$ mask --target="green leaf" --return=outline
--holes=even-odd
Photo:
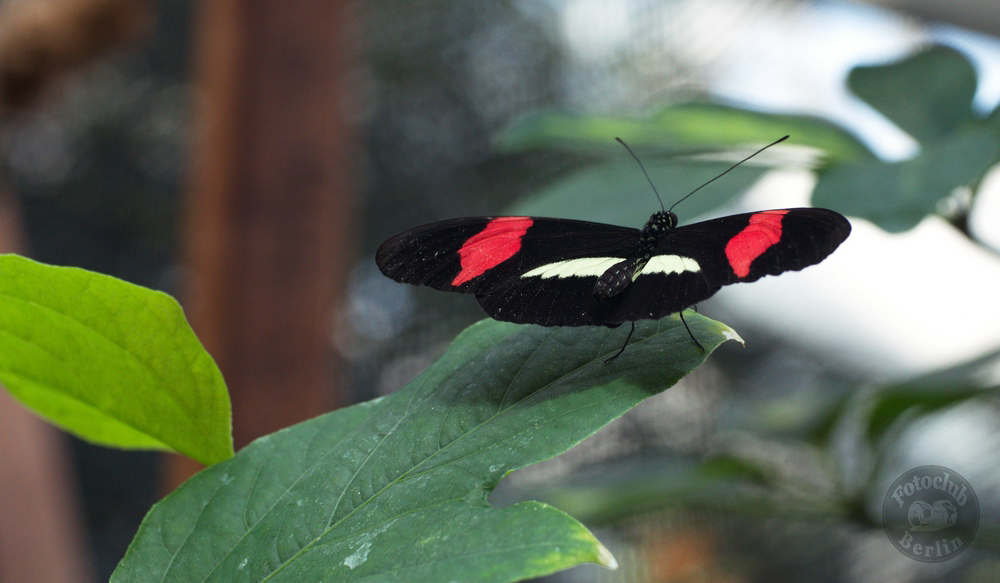
[[[867,439],[874,444],[883,439],[893,426],[912,417],[926,415],[971,399],[995,395],[1000,391],[1000,386],[983,385],[982,379],[991,377],[996,367],[1000,351],[995,351],[967,362],[898,383],[878,388],[870,397],[870,403],[864,406],[868,407]]]
[[[925,216],[934,212],[938,201],[950,195],[954,189],[963,186],[975,186],[988,169],[1000,159],[1000,135],[985,129],[968,129],[924,146],[918,156],[902,162],[890,164],[878,161],[867,161],[833,166],[822,172],[813,194],[813,202],[816,206],[836,209],[845,214],[869,219],[889,232],[905,231],[919,223]]]
[[[931,141],[954,132],[967,123],[977,121],[972,110],[972,104],[977,84],[975,70],[967,58],[956,50],[941,46],[935,46],[901,61],[887,65],[859,67],[852,70],[848,79],[849,86],[853,92],[919,141]]]
[[[827,492],[796,483],[751,459],[720,454],[703,461],[667,456],[645,456],[602,463],[598,467],[571,474],[555,483],[531,492],[542,500],[569,512],[589,524],[603,524],[619,522],[631,516],[675,507],[762,516],[767,518],[806,519],[821,519],[846,515],[845,502]]]
[[[960,385],[958,386],[928,387],[900,386],[888,388],[875,397],[875,402],[868,419],[867,437],[870,443],[875,444],[885,436],[891,427],[901,420],[917,415],[926,415],[958,403],[996,391],[990,391],[970,385]]]
[[[148,515],[111,581],[234,582],[245,581],[296,582],[363,580],[375,582],[453,581],[504,582],[539,576],[585,561],[614,565],[613,558],[582,525],[554,508],[532,501],[497,510],[485,498],[505,474],[563,452],[647,397],[668,388],[708,356],[695,346],[675,315],[659,321],[639,323],[624,355],[608,364],[603,361],[621,347],[627,328],[547,328],[483,321],[464,331],[439,361],[401,390],[387,397],[342,409],[257,440],[231,459],[201,472],[160,503]],[[726,327],[691,312],[687,321],[700,342],[710,351],[735,334]]]
[[[173,449],[208,465],[232,456],[230,401],[220,372],[191,329],[176,301],[168,295],[82,269],[47,266],[15,255],[0,256],[0,380],[18,400],[66,430],[94,443],[127,448]]]
[[[909,379],[901,382],[874,388],[863,393],[845,394],[836,398],[816,425],[817,431],[810,438],[817,443],[826,443],[837,427],[846,423],[856,425],[855,418],[862,418],[866,426],[862,430],[868,442],[875,445],[887,435],[892,427],[917,415],[924,415],[970,399],[996,394],[1000,386],[983,386],[982,379],[991,377],[1000,359],[1000,349],[971,361]]]
[[[593,166],[576,172],[527,198],[513,207],[510,212],[517,215],[546,216],[603,222],[640,228],[660,206],[645,177],[632,159],[623,157],[618,162]],[[654,159],[644,163],[665,204],[670,205],[731,166],[727,163],[711,163],[685,164]],[[693,218],[729,202],[750,187],[766,170],[759,167],[744,165],[735,169],[720,180],[706,187],[676,209],[682,217]]]
[[[1000,105],[999,105],[991,112],[990,112],[984,120],[984,123],[987,127],[992,128],[993,131],[1000,131]]]
[[[871,152],[854,136],[832,122],[812,116],[764,113],[716,103],[689,103],[669,106],[649,119],[637,119],[591,116],[578,116],[562,113],[541,113],[530,116],[511,126],[499,137],[498,144],[501,149],[516,150],[543,147],[566,147],[607,152],[621,148],[613,139],[619,136],[635,148],[653,148],[668,152],[703,151],[744,145],[748,143],[768,143],[786,134],[791,136],[790,144],[809,146],[823,150],[828,159],[849,160],[873,158]]]
[[[813,197],[814,205],[834,208],[843,213],[868,219],[890,232],[907,231],[936,210],[938,202],[960,187],[976,187],[983,176],[1000,158],[1000,135],[994,119],[980,120],[971,108],[977,82],[975,72],[967,58],[953,49],[936,46],[897,63],[881,66],[855,68],[850,74],[848,83],[855,93],[921,142],[921,150],[915,158],[893,164],[870,160],[836,165],[821,171]]]

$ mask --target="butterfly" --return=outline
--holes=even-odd
[[[495,320],[546,326],[616,326],[645,319],[657,319],[683,310],[712,296],[723,286],[802,269],[825,260],[848,236],[852,228],[846,218],[834,211],[817,208],[791,208],[736,214],[680,227],[672,210],[656,211],[642,229],[575,220],[521,216],[473,217],[451,219],[420,226],[387,239],[376,252],[376,264],[384,275],[398,282],[473,295],[486,313]]]

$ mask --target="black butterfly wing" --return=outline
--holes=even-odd
[[[659,243],[654,256],[624,292],[603,307],[603,316],[609,324],[642,319],[656,319],[681,310],[709,298],[724,285],[754,281],[764,276],[799,270],[822,261],[846,239],[851,230],[850,223],[842,215],[825,209],[801,208],[764,211],[734,215],[676,228],[668,232]]]
[[[755,281],[766,275],[777,275],[787,271],[797,271],[820,262],[832,253],[850,234],[851,226],[845,217],[833,211],[815,208],[793,208],[762,211],[733,215],[677,228],[661,240],[657,252],[678,254],[690,257],[698,262],[705,277],[712,285],[719,286],[735,283]]]
[[[418,227],[391,238],[381,245],[376,254],[376,262],[383,274],[399,282],[427,286],[440,290],[481,295],[522,291],[516,284],[524,274],[540,266],[583,257],[622,256],[637,246],[639,230],[631,228],[573,220],[525,217],[473,217],[447,220]],[[541,285],[536,295],[576,296],[574,288],[588,286],[580,280],[574,285]],[[492,317],[506,321],[533,322],[529,315],[515,319],[508,310],[496,314],[486,309]],[[590,280],[588,293],[592,291],[597,275]]]

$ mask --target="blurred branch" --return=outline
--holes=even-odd
[[[10,0],[0,5],[0,118],[6,111],[27,107],[37,102],[53,81],[119,45],[141,39],[150,27],[152,18],[149,4],[141,0]]]

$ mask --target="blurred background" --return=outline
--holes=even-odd
[[[1000,4],[983,0],[888,0],[866,3],[796,0],[307,1],[291,3],[173,0],[0,0],[0,250],[106,273],[176,295],[227,379],[233,398],[236,445],[333,408],[383,395],[404,385],[440,356],[458,331],[484,316],[472,298],[400,286],[380,275],[372,259],[379,242],[411,226],[454,216],[529,213],[639,226],[659,207],[640,171],[612,139],[621,135],[638,151],[668,205],[760,145],[791,133],[790,145],[775,148],[676,207],[682,223],[735,212],[814,203],[849,215],[855,231],[842,248],[818,267],[724,290],[699,309],[739,330],[747,346],[722,346],[701,369],[563,456],[509,476],[490,498],[497,506],[535,497],[566,510],[593,528],[623,566],[615,573],[587,565],[547,578],[558,582],[787,581],[1000,581],[1000,408],[1000,179],[990,171],[1000,159]],[[52,430],[0,393],[0,582],[106,581],[150,505],[198,469],[183,458],[98,448]],[[881,528],[881,504],[890,483],[910,468],[930,464],[949,467],[970,480],[983,512],[973,548],[943,563],[918,563],[895,551]]]

